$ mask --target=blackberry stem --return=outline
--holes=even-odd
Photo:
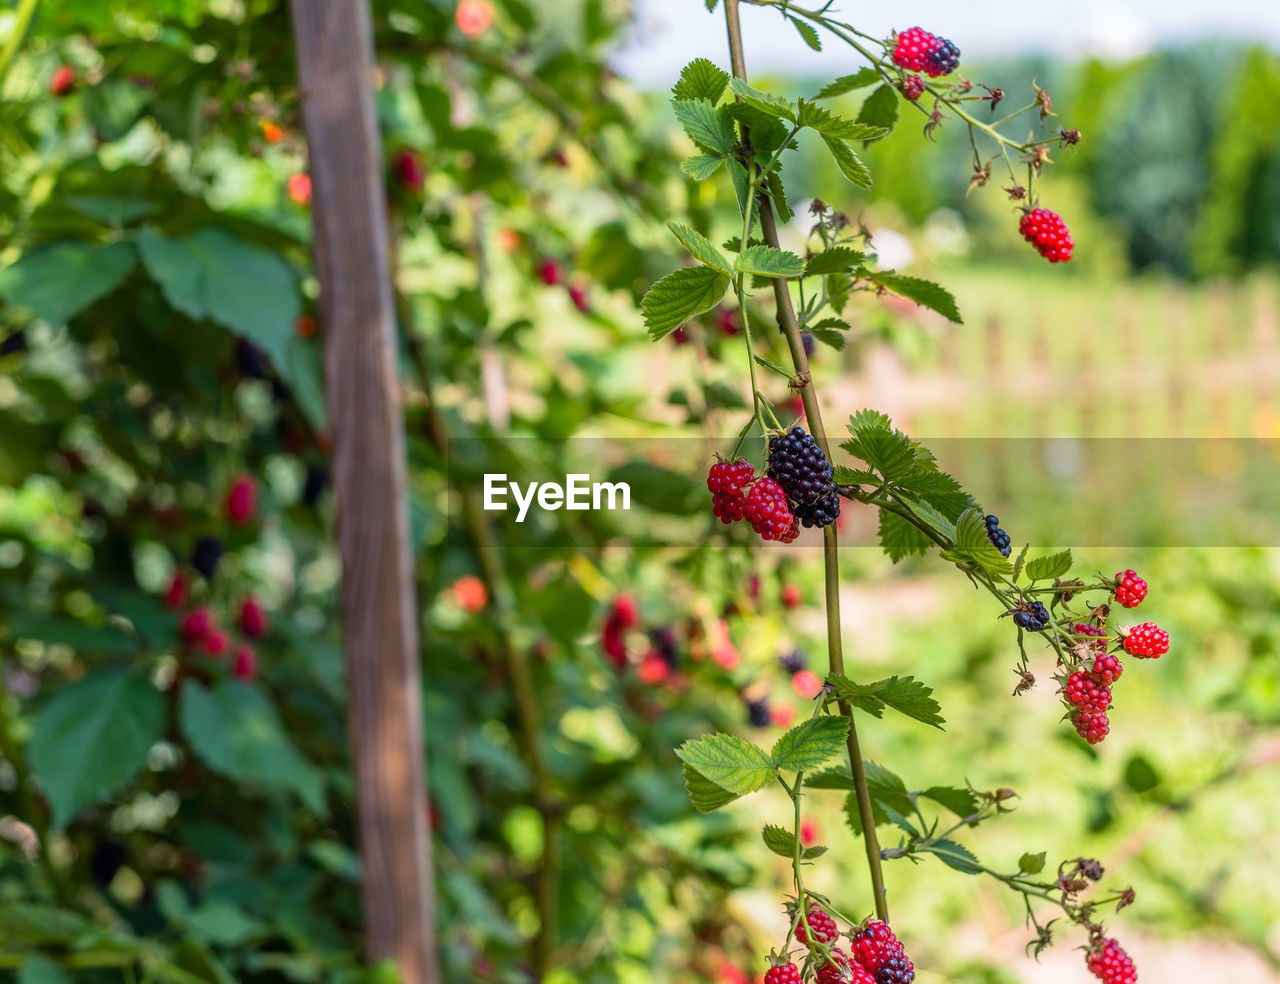
[[[849,722],[847,745],[877,916],[888,924],[888,908],[873,810],[852,708],[848,701],[839,701],[839,711]],[[832,460],[817,398],[810,374],[799,326],[785,278],[772,278],[779,317],[797,374],[806,381],[799,391],[811,433],[828,460]],[[826,615],[830,674],[844,675],[844,666],[840,622],[838,553],[835,523],[823,529]],[[739,0],[725,0],[724,11],[733,76],[743,81],[747,81],[739,12]],[[757,199],[762,237],[767,245],[779,249],[779,240],[771,203],[766,195],[758,192]],[[750,229],[751,209],[748,201],[743,227]],[[740,245],[745,249],[748,238],[744,236]]]

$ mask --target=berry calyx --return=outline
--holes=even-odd
[[[1093,713],[1081,710],[1074,713],[1071,719],[1073,726],[1079,735],[1091,745],[1101,742],[1109,732],[1109,721],[1106,713]]]
[[[1092,669],[1092,675],[1099,683],[1109,686],[1119,679],[1123,670],[1123,665],[1116,655],[1104,653],[1095,657]]]
[[[1011,539],[1007,533],[999,527],[999,519],[994,515],[988,515],[983,518],[988,538],[992,544],[1005,558],[1011,554]]]
[[[765,984],[801,984],[801,977],[799,969],[793,962],[771,967],[764,975]]]
[[[1114,939],[1104,938],[1095,942],[1088,952],[1086,959],[1087,970],[1106,984],[1134,984],[1137,980],[1137,972],[1133,961]]]
[[[781,486],[772,478],[764,477],[755,482],[746,498],[745,517],[755,532],[765,540],[780,540],[788,543],[799,530],[792,528],[796,526],[796,519],[788,505],[786,496]]]
[[[1148,592],[1148,584],[1131,569],[1116,574],[1115,579],[1116,583],[1115,596],[1118,603],[1126,608],[1133,608],[1140,604]]]
[[[924,93],[926,89],[926,84],[922,78],[916,74],[908,74],[903,79],[899,87],[902,94],[909,101],[917,101]]]
[[[817,941],[828,944],[833,942],[838,938],[839,934],[836,922],[820,905],[811,902],[806,911],[808,926]],[[809,944],[809,937],[806,931],[804,921],[799,921],[795,933],[797,939],[804,944]]]
[[[1111,706],[1112,696],[1111,689],[1091,674],[1078,670],[1070,675],[1063,689],[1063,696],[1067,703],[1084,711],[1095,714],[1103,713]]]
[[[1072,257],[1074,242],[1064,221],[1057,213],[1043,208],[1037,208],[1024,213],[1019,224],[1019,230],[1025,240],[1033,245],[1038,253],[1053,263],[1069,261]]]
[[[1123,644],[1124,651],[1138,658],[1157,658],[1169,651],[1169,634],[1152,622],[1145,622],[1126,631]]]

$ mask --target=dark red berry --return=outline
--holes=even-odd
[[[1110,689],[1090,673],[1078,671],[1071,674],[1063,689],[1063,696],[1067,703],[1086,712],[1097,714],[1104,712],[1111,706],[1112,696]]]
[[[848,956],[837,947],[831,947],[831,960],[824,960],[816,973],[816,981],[820,984],[876,984],[876,980],[867,970],[857,963],[850,960]]]
[[[1092,674],[1099,683],[1109,686],[1119,679],[1123,670],[1123,665],[1116,655],[1103,653],[1095,657],[1092,669]]]
[[[1106,984],[1134,984],[1137,980],[1137,972],[1132,960],[1114,939],[1104,938],[1096,941],[1087,954],[1086,961],[1087,969]]]
[[[931,77],[937,77],[949,74],[957,69],[960,61],[960,52],[958,47],[948,39],[937,38],[934,47],[929,53],[924,71]]]
[[[188,578],[180,571],[176,571],[170,581],[165,592],[165,605],[172,609],[181,608],[186,602],[189,589]]]
[[[1128,630],[1124,638],[1123,648],[1129,654],[1139,658],[1157,658],[1169,650],[1169,634],[1152,622],[1145,622]]]
[[[1032,244],[1040,255],[1054,263],[1069,261],[1072,257],[1074,242],[1065,223],[1057,213],[1043,208],[1036,208],[1024,214],[1020,221],[1019,230],[1025,240]]]
[[[179,623],[179,633],[188,640],[202,639],[214,629],[214,620],[211,610],[206,607],[201,607],[188,612]]]
[[[241,630],[248,638],[258,638],[266,634],[268,627],[268,620],[265,612],[259,603],[252,596],[244,600],[241,607],[239,621]]]
[[[556,286],[562,281],[562,269],[560,264],[553,260],[545,260],[540,264],[538,269],[539,275],[545,285],[550,286]]]
[[[765,984],[801,984],[801,977],[799,969],[793,962],[771,967],[764,975]]]
[[[1107,637],[1108,633],[1103,627],[1090,623],[1076,623],[1072,626],[1074,635],[1103,638]]]
[[[732,461],[719,461],[712,465],[708,474],[707,485],[713,496],[713,514],[726,524],[742,520],[746,515],[746,498],[741,490],[755,478],[754,469],[749,462],[740,459]]]
[[[1079,735],[1092,745],[1101,742],[1109,732],[1109,721],[1105,713],[1092,713],[1084,711],[1077,711],[1071,716],[1072,723]]]
[[[74,69],[66,65],[60,65],[50,77],[49,90],[54,96],[64,97],[70,94],[76,87],[77,77]]]
[[[770,477],[764,477],[755,482],[746,498],[745,517],[756,533],[766,540],[782,540],[788,543],[787,536],[794,540],[793,529],[797,521],[788,505],[786,497],[780,485]]]
[[[227,495],[225,507],[227,517],[234,525],[243,525],[252,519],[257,509],[257,483],[251,476],[241,475],[233,481]]]
[[[232,673],[238,679],[250,681],[256,678],[258,666],[256,651],[249,644],[242,644],[235,649],[232,666]]]
[[[421,191],[425,182],[425,175],[419,157],[412,149],[401,149],[394,158],[394,167],[400,182],[407,188],[413,191]]]
[[[891,930],[883,921],[877,919],[869,921],[853,935],[853,958],[872,975],[878,984],[909,984],[914,978],[914,967],[906,957],[904,949]]]
[[[638,604],[631,595],[621,594],[614,600],[611,613],[611,617],[616,620],[624,628],[634,627],[639,621],[639,611]]]
[[[922,78],[916,74],[910,74],[905,76],[899,88],[905,98],[910,101],[917,101],[924,93],[926,89],[926,84]]]
[[[589,297],[586,287],[578,284],[569,285],[568,291],[571,301],[577,310],[583,313],[590,313],[590,308]]]
[[[806,912],[807,922],[816,940],[823,943],[833,943],[839,936],[837,925],[832,917],[819,905],[811,902]],[[802,921],[797,924],[795,936],[802,943],[807,944],[809,939],[805,929],[805,925]]]
[[[1116,583],[1115,596],[1118,603],[1126,608],[1133,608],[1140,604],[1148,592],[1147,582],[1138,576],[1131,568],[1122,572],[1117,573],[1115,579]]]

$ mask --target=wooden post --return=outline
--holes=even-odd
[[[348,666],[349,722],[356,782],[367,957],[372,961],[394,959],[406,984],[439,984],[426,805],[417,620],[407,505],[404,437],[395,352],[395,327],[381,150],[373,97],[374,54],[368,0],[292,0],[293,27],[309,151],[316,266],[321,286],[328,404],[334,451],[334,475],[342,581],[343,634]]]

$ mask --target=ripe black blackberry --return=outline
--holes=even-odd
[[[236,344],[235,357],[240,373],[247,378],[263,379],[268,376],[270,369],[270,364],[267,356],[263,349],[247,339],[238,337]]]
[[[1011,552],[1011,539],[1007,533],[999,527],[998,518],[994,515],[986,515],[984,519],[988,537],[992,544],[1003,556],[1008,557]]]
[[[27,339],[23,330],[17,330],[5,337],[0,343],[0,355],[6,355],[19,353],[27,350]]]
[[[957,69],[960,59],[960,52],[958,47],[950,40],[938,38],[935,46],[928,54],[925,69],[926,73],[932,77],[937,77],[949,74]]]
[[[806,658],[802,650],[796,648],[784,654],[779,657],[779,663],[783,670],[790,674],[794,674],[806,668]]]
[[[327,468],[320,464],[312,464],[307,466],[305,479],[301,497],[304,504],[314,509],[328,485],[329,477]]]
[[[667,625],[652,631],[650,636],[654,651],[669,668],[675,669],[678,662],[678,640],[675,630]]]
[[[218,537],[206,536],[198,539],[193,547],[191,566],[207,580],[212,580],[224,551],[222,542]]]
[[[1031,602],[1026,610],[1016,611],[1013,615],[1014,622],[1020,627],[1028,631],[1042,631],[1049,625],[1051,618],[1047,609],[1042,602]]]
[[[803,428],[796,426],[787,434],[772,438],[769,443],[769,458],[767,474],[781,486],[789,501],[796,516],[806,527],[825,526],[835,521],[840,511],[839,497],[834,483],[832,466],[817,443]]]
[[[766,699],[761,699],[745,701],[748,719],[748,723],[753,727],[761,728],[766,727],[770,724],[771,720],[770,708]]]

